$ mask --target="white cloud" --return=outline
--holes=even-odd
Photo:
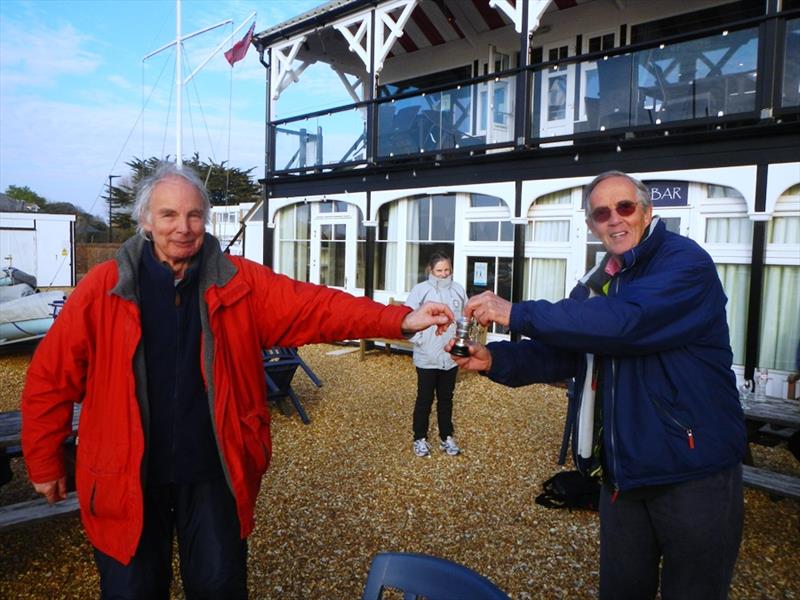
[[[174,111],[168,124],[165,112],[154,112],[138,123],[139,107],[133,104],[125,105],[106,103],[79,106],[54,99],[40,99],[32,97],[14,97],[0,106],[0,120],[4,123],[0,136],[0,189],[6,189],[8,185],[27,186],[50,200],[71,202],[95,214],[104,214],[103,198],[109,174],[127,175],[128,169],[125,163],[132,158],[166,154],[175,156]],[[231,127],[230,165],[245,168],[257,167],[254,173],[261,174],[263,164],[264,132],[263,121],[234,118]],[[190,156],[196,149],[203,160],[214,155],[217,161],[227,160],[228,156],[227,115],[207,114],[205,123],[209,131],[195,123],[194,137],[188,120],[185,125],[183,155]],[[214,146],[214,153],[209,146],[209,136]]]
[[[85,46],[98,43],[93,38],[78,31],[70,24],[63,24],[57,27],[50,27],[40,22],[35,21],[23,23],[3,18],[2,23],[2,51],[0,55],[0,79],[5,93],[19,86],[54,86],[62,76],[82,76],[94,72],[102,63],[101,55],[85,48]]]

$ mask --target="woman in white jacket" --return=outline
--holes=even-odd
[[[454,336],[452,328],[442,335],[436,335],[435,327],[431,327],[415,334],[410,340],[414,343],[413,360],[418,376],[416,401],[413,416],[414,441],[413,445],[414,453],[420,457],[429,457],[431,447],[427,440],[429,418],[435,392],[437,404],[437,415],[440,440],[440,449],[450,456],[458,455],[460,450],[453,437],[452,409],[455,384],[458,368],[443,347]],[[415,310],[426,301],[440,302],[450,307],[456,319],[461,318],[467,298],[463,287],[452,280],[452,261],[446,254],[435,253],[428,259],[428,279],[415,285],[404,304]]]

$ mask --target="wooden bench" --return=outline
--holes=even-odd
[[[800,477],[778,473],[749,465],[743,465],[743,481],[746,486],[766,492],[772,495],[792,498],[800,500]]]
[[[800,477],[772,471],[754,466],[750,445],[763,442],[767,437],[770,445],[774,445],[774,441],[784,440],[788,434],[800,429],[800,402],[773,397],[768,397],[765,401],[748,403],[744,408],[748,435],[748,448],[743,467],[743,482],[746,486],[766,492],[771,495],[800,499]]]
[[[45,520],[56,517],[77,513],[79,508],[77,492],[70,492],[65,500],[49,505],[45,499],[41,498],[0,507],[0,532],[29,523]]]
[[[364,361],[366,352],[377,343],[383,344],[383,349],[386,354],[391,354],[392,348],[405,350],[409,352],[413,351],[414,344],[408,340],[384,338],[364,338],[359,341],[359,356],[360,360]],[[402,301],[398,301],[390,297],[388,305],[401,306],[405,305]]]
[[[65,440],[65,460],[67,468],[67,487],[68,493],[66,499],[51,506],[44,498],[26,501],[0,507],[0,531],[30,522],[38,521],[78,512],[78,504],[74,482],[75,440],[80,414],[80,405],[76,404],[73,409],[72,435]],[[0,459],[5,461],[21,456],[21,411],[0,412]]]

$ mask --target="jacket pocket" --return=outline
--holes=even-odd
[[[80,506],[86,512],[93,517],[121,520],[128,518],[128,486],[127,479],[120,475],[108,475],[94,472],[90,469],[85,469],[78,467],[76,471],[77,486]]]
[[[667,428],[685,437],[687,445],[690,449],[694,449],[695,445],[694,433],[691,425],[686,418],[679,415],[668,405],[666,401],[652,394],[649,397],[661,419],[665,424]]]

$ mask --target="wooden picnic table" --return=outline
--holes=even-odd
[[[744,407],[748,436],[748,447],[743,470],[743,476],[745,485],[776,495],[800,499],[800,477],[776,472],[755,466],[750,449],[750,445],[757,442],[763,427],[768,425],[800,430],[800,400],[790,400],[774,397],[767,397],[766,401],[760,402],[751,401]]]

